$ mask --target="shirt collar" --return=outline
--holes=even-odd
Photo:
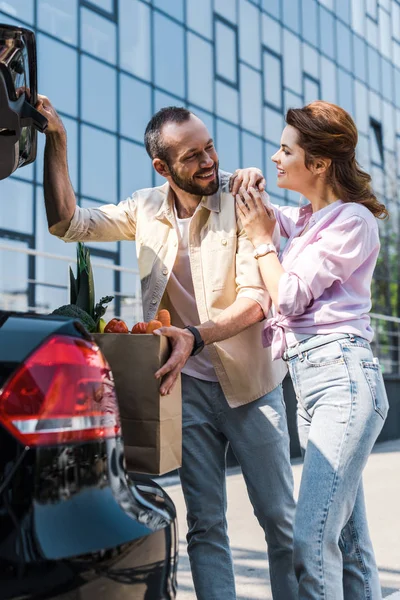
[[[312,212],[312,207],[311,202],[301,207],[299,211],[299,220],[304,219],[306,215],[310,215],[310,220],[313,224],[317,222],[343,203],[343,200],[338,200],[331,203],[315,212]]]

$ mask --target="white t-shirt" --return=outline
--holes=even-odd
[[[167,287],[167,293],[170,301],[171,309],[171,319],[173,324],[177,326],[183,327],[187,325],[198,325],[200,321],[195,298],[188,248],[189,244],[189,230],[191,218],[179,219],[175,209],[175,216],[177,221],[179,232],[179,245],[176,259]],[[196,356],[190,357],[182,370],[183,373],[204,380],[217,382],[218,380],[209,355],[208,349],[206,347]]]

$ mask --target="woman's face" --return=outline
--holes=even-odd
[[[308,190],[315,184],[317,176],[305,166],[305,151],[297,144],[298,136],[297,130],[288,124],[282,132],[280,149],[271,157],[277,168],[277,183],[278,187],[292,190],[303,194],[307,196],[306,190]]]

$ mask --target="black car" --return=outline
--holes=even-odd
[[[63,317],[0,311],[0,600],[31,600],[46,599],[73,600],[168,600],[176,597],[177,531],[175,507],[165,492],[151,479],[126,473],[117,399],[111,370],[100,350],[80,323]],[[47,121],[33,109],[36,102],[36,65],[34,33],[21,28],[0,25],[0,180],[17,168],[33,161],[36,155],[36,128],[44,130]]]

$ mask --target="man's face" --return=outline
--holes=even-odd
[[[192,114],[189,120],[181,124],[169,123],[163,127],[162,134],[164,143],[168,149],[168,157],[167,164],[172,181],[182,190],[191,194],[199,196],[207,196],[216,193],[219,187],[218,170],[219,165],[218,158],[212,139],[204,123]]]

